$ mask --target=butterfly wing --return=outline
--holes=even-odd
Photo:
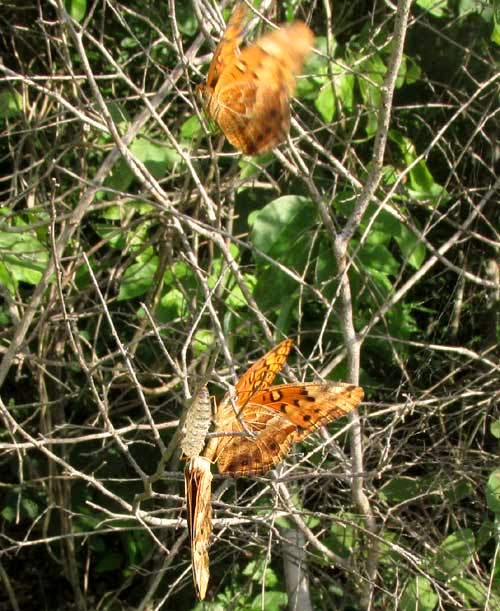
[[[303,440],[306,436],[322,426],[347,414],[355,408],[363,399],[364,393],[362,388],[347,383],[326,381],[317,383],[287,384],[274,386],[268,390],[256,393],[252,399],[253,402],[262,404],[280,414],[295,426],[294,442]]]
[[[211,437],[203,453],[209,460],[217,460],[217,456],[224,452],[224,449],[234,438],[241,442],[244,438],[240,435],[236,438],[229,435],[233,433],[243,433],[247,431],[253,431],[252,424],[245,421],[247,429],[242,426],[235,409],[240,413],[254,394],[259,391],[268,389],[285,362],[293,345],[293,340],[286,339],[272,349],[252,365],[241,377],[236,384],[234,395],[227,393],[217,408],[215,423],[215,432],[223,432],[226,436]]]
[[[314,37],[311,31],[303,22],[297,21],[262,37],[254,44],[243,50],[237,60],[227,66],[218,79],[209,112],[217,122],[230,142],[245,153],[253,155],[262,153],[274,147],[286,138],[290,127],[289,99],[295,87],[295,75],[300,71],[313,43]]]
[[[209,577],[209,561],[208,552],[212,530],[211,511],[211,487],[212,475],[210,469],[210,462],[205,458],[198,456],[190,459],[186,464],[184,473],[185,479],[185,488],[187,511],[187,519],[191,548],[191,554],[193,579],[197,595],[201,601],[205,598]]]
[[[314,37],[312,32],[303,22],[297,21],[262,37],[254,44],[239,52],[248,10],[245,4],[239,3],[234,10],[223,37],[216,50],[208,74],[206,84],[199,87],[204,96],[207,114],[216,121],[230,142],[246,154],[257,155],[269,150],[284,140],[289,132],[290,122],[289,97],[294,93],[295,75],[300,71],[313,43]]]
[[[252,365],[240,378],[235,387],[236,404],[239,406],[244,405],[256,392],[268,389],[286,361],[293,345],[293,340],[286,339],[269,351]]]
[[[206,83],[199,86],[199,90],[208,98],[212,95],[221,75],[228,66],[236,61],[238,54],[238,50],[243,38],[244,28],[248,11],[248,7],[243,3],[238,3],[234,9],[223,36],[214,53],[207,76]]]
[[[233,422],[233,428],[238,429],[239,434],[220,438],[215,458],[217,462],[220,473],[230,475],[234,477],[248,477],[263,474],[278,464],[290,450],[297,427],[288,420],[266,406],[251,402],[247,404],[243,410],[242,415],[246,427],[254,436],[250,437],[244,433],[243,428],[237,418]]]
[[[240,416],[247,429],[253,433],[255,437],[243,437],[239,436],[223,437],[217,449],[217,460],[220,472],[237,477],[254,475],[264,473],[278,464],[289,451],[293,443],[301,440],[318,428],[350,412],[363,399],[363,392],[361,388],[348,384],[332,382],[317,383],[286,384],[259,391],[253,395],[251,402],[243,408]],[[236,420],[232,427],[242,429],[241,424]]]

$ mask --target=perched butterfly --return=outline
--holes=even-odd
[[[200,456],[195,456],[188,460],[184,469],[186,502],[187,508],[187,519],[191,549],[191,555],[193,579],[197,595],[201,601],[205,598],[209,577],[209,558],[208,553],[212,528],[211,511],[211,485],[212,477],[210,460]]]
[[[207,114],[218,124],[228,140],[245,154],[259,155],[275,147],[287,138],[290,126],[289,99],[295,89],[295,75],[300,72],[313,44],[314,34],[302,21],[296,21],[260,38],[253,44],[240,51],[248,8],[244,3],[237,3],[222,39],[216,49],[209,70],[206,83],[198,87],[203,96]]]
[[[289,355],[293,342],[288,338],[275,347],[249,368],[237,382],[234,395],[227,394],[218,407],[215,422],[215,432],[225,434],[210,438],[203,454],[208,460],[217,462],[220,473],[237,477],[242,476],[246,477],[265,473],[279,463],[289,451],[294,443],[302,440],[312,432],[327,423],[345,415],[357,406],[364,396],[362,388],[350,384],[338,382],[315,382],[286,384],[270,386]]]

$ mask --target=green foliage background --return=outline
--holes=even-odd
[[[0,16],[3,62],[0,66],[1,191],[0,212],[0,451],[1,461],[0,608],[78,609],[188,609],[196,607],[183,513],[183,483],[175,433],[188,396],[209,376],[211,392],[220,398],[238,374],[284,336],[295,338],[297,348],[283,379],[348,379],[333,234],[321,219],[318,204],[326,205],[336,233],[351,219],[373,167],[383,85],[394,44],[395,6],[389,3],[294,0],[262,4],[262,11],[276,23],[302,17],[316,33],[316,50],[299,81],[293,108],[292,142],[260,158],[241,157],[205,121],[194,89],[203,79],[221,24],[211,2],[60,0],[48,3],[1,3]],[[314,435],[294,451],[280,472],[291,498],[285,502],[272,477],[227,483],[215,478],[214,525],[208,609],[280,609],[290,599],[282,572],[288,533],[299,538],[312,609],[492,609],[500,607],[499,332],[499,85],[500,5],[495,1],[420,0],[412,4],[387,137],[382,179],[350,242],[348,252],[353,317],[361,340],[363,487],[378,529],[371,533],[351,496],[352,470],[346,421],[328,427],[336,437]]]

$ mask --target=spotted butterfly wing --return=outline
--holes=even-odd
[[[264,473],[278,464],[289,451],[294,442],[300,441],[316,429],[333,420],[349,413],[363,398],[362,388],[349,384],[336,382],[300,383],[269,386],[287,358],[292,345],[291,340],[285,340],[254,364],[242,377],[236,386],[234,398],[227,394],[217,410],[216,431],[220,435],[211,438],[204,453],[207,458],[217,462],[220,473],[235,476],[251,476]]]

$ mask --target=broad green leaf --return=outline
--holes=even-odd
[[[246,307],[248,304],[247,300],[242,290],[238,284],[234,283],[234,285],[231,289],[229,293],[225,298],[225,302],[229,307],[237,309],[239,308]],[[256,284],[256,280],[254,276],[249,274],[245,274],[244,277],[245,283],[248,288],[250,293],[252,293]]]
[[[406,477],[400,477],[390,481],[381,488],[379,492],[379,496],[388,503],[392,504],[410,501],[420,494],[422,489],[422,483],[418,480]]]
[[[368,136],[373,136],[376,131],[378,123],[378,110],[380,106],[381,100],[380,86],[382,85],[387,68],[382,59],[379,55],[373,55],[359,65],[359,69],[361,73],[357,80],[363,101],[367,109],[365,120],[367,121],[365,129]]]
[[[474,486],[469,480],[463,479],[453,483],[452,484],[451,488],[445,491],[445,495],[448,500],[454,504],[459,502],[469,497],[474,491]]]
[[[332,84],[327,82],[321,89],[319,94],[316,98],[314,103],[316,108],[325,122],[330,123],[333,119],[336,113],[336,99],[333,91]]]
[[[297,196],[284,196],[273,201],[262,209],[251,214],[248,221],[251,227],[250,239],[255,246],[297,274],[302,273],[310,255],[312,236],[311,227],[317,224],[317,215],[315,206],[308,198]],[[297,281],[278,267],[256,255],[257,269],[254,295],[264,310],[275,308],[277,309],[295,307],[299,295],[297,291]],[[290,311],[286,317],[289,319]]]
[[[0,119],[4,119],[13,118],[22,112],[22,97],[16,90],[9,88],[3,88],[0,92]]]
[[[425,260],[427,250],[425,246],[412,231],[411,231],[402,223],[398,223],[399,233],[394,234],[394,238],[400,248],[403,255],[413,269],[418,270]]]
[[[131,152],[141,161],[157,180],[165,176],[167,172],[180,164],[182,160],[179,154],[172,148],[165,145],[160,145],[140,136],[135,138],[130,147]]]
[[[118,296],[118,301],[128,300],[145,294],[149,289],[153,283],[158,263],[158,257],[154,256],[149,258],[148,262],[138,262],[133,264],[124,272]]]
[[[252,600],[250,609],[253,611],[261,611],[265,609],[270,611],[274,610],[278,611],[286,607],[288,600],[287,594],[284,592],[270,590],[266,590],[263,598],[261,593]]]
[[[3,264],[5,270],[3,274],[0,269],[0,275],[7,275],[7,286],[12,286],[12,280],[16,282],[25,282],[32,285],[36,285],[40,280],[44,271],[49,258],[49,254],[46,248],[41,242],[28,232],[24,233],[14,233],[0,232],[0,264]]]
[[[181,142],[189,143],[200,136],[202,133],[201,125],[197,116],[193,115],[183,122],[180,129]]]
[[[338,515],[339,521],[333,521],[330,527],[330,534],[327,538],[325,543],[329,546],[331,550],[345,558],[349,557],[358,539],[358,530],[356,526],[359,522],[359,517],[348,512],[344,512]]]
[[[203,353],[212,346],[215,340],[215,336],[212,330],[206,329],[198,329],[195,333],[194,338],[194,342],[193,349],[196,357]]]
[[[440,18],[446,16],[448,13],[448,0],[417,0],[416,3],[422,10],[426,11],[434,17]]]
[[[500,515],[500,468],[491,473],[488,479],[486,487],[486,498],[489,509],[495,513]]]
[[[325,122],[330,123],[337,114],[337,107],[351,113],[354,103],[354,94],[355,78],[353,74],[348,73],[346,68],[332,63],[331,68],[331,74],[325,77],[319,93],[315,98],[315,106]]]
[[[66,9],[72,18],[79,23],[84,19],[87,8],[87,0],[65,0],[65,5]]]
[[[191,3],[177,2],[175,12],[177,26],[182,34],[187,37],[190,37],[197,33],[199,29],[199,24],[195,14],[191,5]]]
[[[165,322],[185,315],[187,305],[185,296],[183,292],[176,288],[172,288],[161,297],[161,307],[165,311],[161,313],[157,311],[158,318],[163,322]]]
[[[462,575],[466,570],[471,561],[476,549],[475,537],[471,529],[460,529],[445,538],[438,549],[436,556],[432,559],[432,563],[438,573],[443,575],[444,579],[454,576]]]
[[[187,264],[183,261],[179,261],[172,266],[168,269],[166,271],[164,275],[164,281],[166,285],[170,285],[175,282],[193,274]]]
[[[500,609],[500,595],[494,591],[492,592],[487,592],[485,586],[477,580],[462,577],[450,579],[449,587],[460,593],[464,598],[464,608]]]
[[[0,259],[0,284],[6,287],[10,294],[14,296],[17,284],[14,280],[6,266],[5,266]],[[0,257],[1,260],[1,254]]]
[[[377,272],[386,276],[396,276],[399,269],[399,264],[385,245],[373,243],[370,239],[358,253],[360,259],[371,272]]]
[[[110,224],[100,223],[96,223],[92,226],[97,235],[103,239],[111,247],[119,250],[123,250],[125,246],[125,240],[124,233],[121,227]]]
[[[494,12],[494,16],[493,27],[491,35],[491,41],[495,43],[500,46],[500,8],[499,8],[495,11]]]
[[[490,430],[491,433],[495,438],[500,439],[500,420],[496,420],[491,423]]]
[[[409,191],[415,197],[421,199],[431,199],[448,198],[446,191],[435,181],[429,169],[425,160],[421,159],[414,165],[418,155],[415,147],[411,140],[401,134],[396,130],[390,130],[389,135],[389,139],[397,144],[399,148],[405,163],[408,166],[413,165],[412,169],[409,171],[410,186]]]
[[[398,605],[398,611],[432,611],[436,608],[439,598],[429,580],[421,576],[419,576],[410,580],[403,593]]]
[[[317,223],[317,213],[316,208],[310,199],[304,196],[282,196],[273,201],[260,210],[250,215],[249,222],[251,228],[250,239],[257,248],[275,258],[290,252],[298,237],[306,232],[309,228]]]

